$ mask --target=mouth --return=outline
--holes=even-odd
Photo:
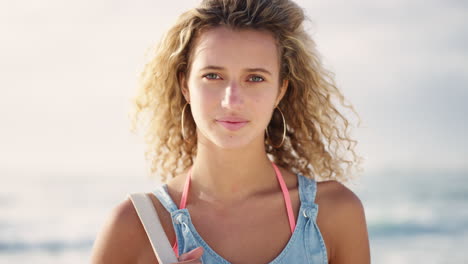
[[[222,120],[216,120],[217,123],[229,130],[234,131],[238,130],[243,127],[249,122],[245,120],[238,119],[234,121],[231,119],[224,119]]]

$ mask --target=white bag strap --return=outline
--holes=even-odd
[[[168,239],[163,229],[156,211],[150,198],[144,193],[133,193],[128,195],[128,197],[132,202],[143,225],[152,246],[154,252],[160,264],[166,264],[178,262],[178,260],[175,255]]]

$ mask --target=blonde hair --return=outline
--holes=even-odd
[[[142,71],[138,93],[133,99],[132,132],[142,128],[147,148],[145,155],[150,164],[150,173],[158,173],[162,182],[187,170],[193,163],[197,147],[196,126],[188,106],[185,111],[184,130],[186,137],[190,138],[189,142],[183,140],[181,123],[182,109],[186,102],[179,86],[178,73],[187,74],[190,69],[191,51],[195,39],[205,30],[222,25],[234,29],[246,29],[265,30],[271,32],[276,39],[280,58],[280,82],[285,79],[289,80],[288,89],[278,106],[283,111],[287,126],[286,136],[283,145],[279,148],[273,148],[269,140],[265,139],[265,148],[268,155],[276,164],[296,173],[319,180],[334,179],[344,183],[354,175],[350,172],[354,163],[357,169],[362,159],[354,150],[357,141],[350,138],[347,130],[350,124],[343,114],[338,111],[332,101],[334,95],[342,105],[350,109],[358,116],[352,105],[345,105],[345,99],[336,86],[333,73],[324,68],[315,43],[304,29],[305,14],[299,6],[290,0],[204,0],[199,6],[180,15],[177,21],[166,33],[156,47],[154,54]],[[274,114],[268,126],[269,136],[276,146],[281,141],[283,134],[283,123],[280,114]],[[346,159],[346,153],[352,153],[353,160]],[[345,172],[344,164],[348,165]]]

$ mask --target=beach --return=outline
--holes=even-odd
[[[3,183],[0,200],[0,263],[33,263],[40,264],[69,263],[88,263],[94,239],[112,208],[126,197],[128,192],[152,192],[159,183],[142,175],[115,175],[109,176],[85,175],[19,175],[12,175]],[[429,264],[442,263],[467,263],[468,258],[463,252],[468,246],[468,211],[464,210],[468,201],[468,173],[462,171],[438,170],[401,170],[387,169],[379,172],[364,173],[359,184],[351,188],[361,200],[365,208],[370,242],[372,263],[390,264],[421,263]]]

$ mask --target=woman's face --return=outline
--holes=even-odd
[[[274,37],[270,33],[254,30],[248,30],[234,31],[225,27],[221,26],[206,31],[199,36],[193,49],[191,70],[187,80],[181,77],[181,86],[185,97],[190,103],[191,110],[197,127],[198,140],[200,144],[212,144],[225,149],[229,149],[246,147],[252,144],[263,144],[264,138],[264,132],[271,118],[272,112],[286,91],[287,80],[280,87],[279,80],[279,60]]]

